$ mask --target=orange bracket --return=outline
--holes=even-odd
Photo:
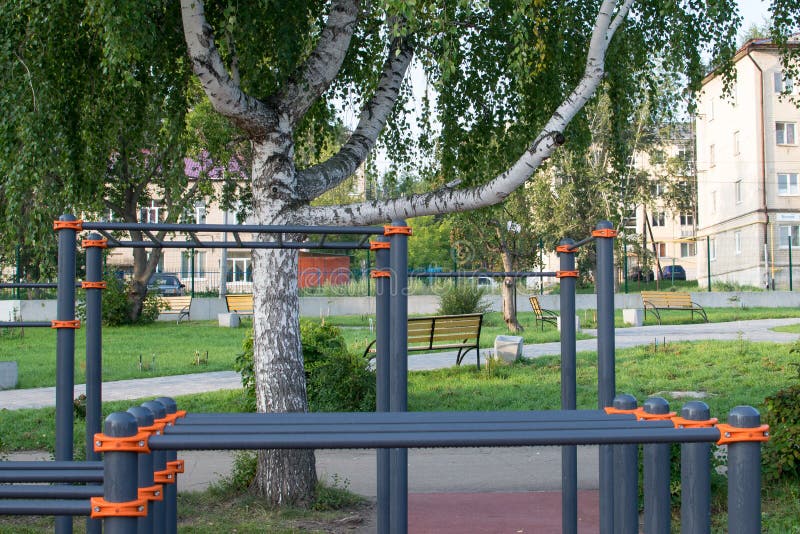
[[[185,416],[187,412],[184,410],[177,410],[176,413],[168,414],[163,418],[158,421],[165,421],[167,426],[173,426],[177,419],[181,418]]]
[[[385,236],[397,234],[404,235],[408,235],[408,236],[412,235],[412,228],[407,226],[384,226],[384,234]]]
[[[635,414],[639,420],[671,420],[676,416],[676,412],[669,412],[665,414],[652,414],[645,411],[643,407],[639,407],[641,408],[637,408]]]
[[[180,459],[176,460],[167,462],[167,469],[172,471],[172,472],[177,474],[181,474],[185,472],[185,465],[184,460]]]
[[[80,320],[64,320],[62,321],[58,320],[51,320],[51,328],[58,329],[62,328],[73,329],[80,329]]]
[[[83,221],[79,219],[74,221],[65,221],[55,220],[52,228],[56,231],[68,229],[78,231],[82,231],[82,225]]]
[[[604,409],[605,413],[610,415],[613,414],[637,414],[638,408],[630,409],[619,409],[612,407],[605,407]]]
[[[159,484],[148,487],[144,487],[138,488],[138,499],[145,499],[148,501],[163,501],[163,487]]]
[[[101,433],[94,434],[94,452],[126,452],[149,453],[151,452],[148,444],[149,432],[140,432],[133,436],[123,437],[113,437],[107,436]]]
[[[370,274],[371,278],[387,278],[391,277],[391,272],[388,270],[373,270]]]
[[[86,289],[106,289],[108,284],[104,281],[81,281],[81,288]]]
[[[147,498],[141,498],[131,501],[119,503],[109,502],[101,497],[90,497],[91,511],[91,518],[118,517],[145,517],[147,514]]]
[[[556,278],[562,278],[566,277],[577,278],[579,274],[580,273],[576,270],[577,271],[557,271],[556,274]]]
[[[578,249],[576,248],[572,245],[558,245],[556,248],[556,252],[561,253],[573,253],[577,252]]]
[[[592,236],[596,238],[598,237],[603,238],[612,238],[617,237],[618,233],[615,229],[599,229],[592,231]]]
[[[89,248],[93,247],[100,248],[107,248],[107,239],[104,238],[100,239],[94,240],[86,239],[82,240],[82,248]]]
[[[745,428],[734,427],[730,425],[720,423],[715,426],[720,432],[720,438],[717,442],[718,445],[739,442],[764,442],[769,441],[769,425],[760,425],[759,427]]]
[[[166,425],[164,422],[157,423],[154,422],[154,424],[150,426],[139,426],[139,433],[145,432],[149,435],[159,435],[163,433],[163,430]]]
[[[713,418],[706,420],[694,420],[686,419],[680,416],[672,417],[672,422],[676,428],[701,428],[712,427],[718,422],[718,418]]]
[[[175,475],[173,470],[169,468],[163,470],[154,472],[154,482],[158,484],[174,484],[176,481]]]
[[[370,250],[390,249],[390,242],[386,241],[387,242],[375,241],[370,241]]]

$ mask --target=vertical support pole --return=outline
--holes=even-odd
[[[540,276],[543,271],[544,265],[544,246],[543,239],[539,238],[538,246],[539,244]],[[539,289],[540,295],[544,295],[543,286],[543,278],[541,275],[539,278]]]
[[[390,252],[388,248],[379,248],[389,243],[389,239],[383,236],[378,236],[374,244],[376,263],[375,279],[376,289],[376,379],[377,383],[376,400],[376,412],[390,412],[390,372],[391,322],[391,278],[378,273],[387,273],[391,275],[390,266]],[[377,532],[384,534],[390,532],[390,449],[380,448],[376,450],[377,462]]]
[[[635,444],[613,446],[613,467],[614,495],[613,499],[614,513],[613,524],[618,534],[639,534],[638,489],[639,447]],[[633,412],[637,407],[636,397],[626,394],[621,394],[614,397],[613,408]]]
[[[670,443],[648,444],[643,445],[644,467],[644,532],[651,534],[670,534],[671,509],[670,496]],[[661,397],[651,397],[644,402],[644,410],[647,414],[658,415],[664,415],[669,414],[669,403]]]
[[[152,514],[153,516],[154,532],[166,532],[165,526],[166,518],[166,500],[153,502]],[[162,472],[166,470],[166,451],[152,451],[154,479],[158,484],[156,473]],[[165,418],[166,414],[166,408],[162,403],[155,401],[147,401],[140,405],[152,411],[156,423]]]
[[[154,486],[153,469],[153,458],[152,453],[140,453],[138,458],[137,479],[137,484],[139,488],[151,488]],[[152,428],[154,424],[154,415],[151,410],[143,406],[135,406],[126,411],[136,418],[136,423],[139,429],[148,428]],[[148,512],[147,516],[138,518],[137,525],[137,532],[140,534],[150,533],[154,532],[154,522],[153,511],[154,501],[147,501]],[[163,488],[157,491],[161,492]]]
[[[792,249],[792,237],[791,234],[788,238],[788,248],[789,270],[789,291],[793,291],[793,272]]]
[[[104,480],[103,487],[104,499],[111,503],[124,503],[138,500],[137,474],[138,462],[138,452],[120,452],[109,450],[104,453]],[[111,414],[106,418],[104,426],[104,435],[111,437],[128,437],[136,435],[138,429],[134,415],[126,412],[116,412]],[[104,533],[109,534],[137,534],[137,517],[132,517],[119,516],[104,518]]]
[[[166,534],[177,534],[177,474],[174,474],[173,483],[164,485],[163,489],[165,509],[165,527],[163,532]],[[175,400],[169,397],[159,397],[154,400],[165,407],[166,415],[171,416],[177,412],[177,405]],[[173,462],[177,460],[177,451],[173,450],[164,451],[165,461],[169,467],[169,462]]]
[[[19,284],[21,281],[21,252],[20,254],[21,245],[17,244],[15,247],[15,261],[16,265],[15,276],[15,283]],[[21,298],[21,288],[17,287],[15,290],[15,298],[20,301]]]
[[[407,237],[411,233],[404,220],[393,220],[385,235],[390,235],[390,255],[392,290],[390,309],[391,322],[390,377],[390,412],[407,412],[407,318],[408,314],[407,301],[407,256],[408,248]],[[392,476],[391,484],[390,531],[394,534],[406,534],[408,527],[408,470],[407,448],[395,448],[390,450],[390,460]]]
[[[706,236],[707,246],[707,288],[708,292],[712,292],[711,275],[711,253],[710,240],[710,236]]]
[[[575,317],[575,296],[577,276],[575,268],[575,252],[573,240],[565,237],[557,248],[560,259],[560,269],[557,274],[560,281],[560,328],[561,350],[561,406],[563,410],[576,410],[576,340]],[[577,534],[577,449],[574,445],[562,446],[562,534]]]
[[[73,441],[74,437],[73,420],[74,365],[75,329],[62,327],[57,329],[56,348],[56,385],[55,460],[60,461],[73,461]],[[76,253],[75,248],[76,228],[58,223],[77,221],[73,215],[61,215],[56,224],[58,235],[58,276],[57,321],[75,321],[75,299]],[[56,519],[55,529],[58,534],[67,534],[72,532],[72,517],[59,515]]]
[[[728,444],[728,534],[757,534],[761,532],[761,503],[760,499],[761,491],[761,443],[757,441],[736,441]],[[739,428],[755,428],[760,426],[760,413],[755,409],[749,406],[736,406],[730,412],[728,418],[728,425]]]
[[[367,293],[367,297],[371,297],[371,280],[370,276],[371,268],[370,266],[371,262],[371,257],[370,250],[367,250],[366,255],[366,271],[363,275],[366,277]]]
[[[614,265],[613,256],[614,238],[617,234],[610,221],[599,221],[592,235],[595,239],[597,260],[596,270],[598,348],[598,408],[602,409],[612,406],[616,390],[615,377],[615,337],[614,314]],[[613,511],[614,509],[613,450],[612,445],[599,445],[600,522],[600,534],[615,534]]]
[[[627,246],[627,242],[624,245],[624,254],[623,258],[624,268],[624,294],[628,294],[629,290],[628,283],[628,263]]]
[[[221,300],[226,297],[227,291],[227,269],[228,249],[226,248],[221,249],[220,266],[219,296]],[[223,212],[223,224],[227,226],[228,222],[228,212],[226,208]],[[223,232],[222,239],[227,244],[228,238],[227,232]]]
[[[195,254],[195,250],[193,247],[191,250],[190,262],[191,262],[190,266],[191,284],[191,295],[194,299],[195,293]]]
[[[710,534],[711,530],[710,499],[711,495],[711,443],[682,443],[681,448],[681,533],[686,534]],[[690,401],[685,404],[681,411],[681,417],[687,420],[705,422],[711,426],[709,405],[699,401]]]

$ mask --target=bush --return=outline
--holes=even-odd
[[[462,283],[452,287],[445,293],[441,297],[439,309],[437,313],[441,315],[455,315],[475,313],[487,313],[491,307],[482,300],[485,295],[485,290],[469,283]]]
[[[130,290],[129,284],[108,273],[104,278],[107,288],[103,291],[102,308],[102,316],[103,324],[107,326],[117,326],[131,324],[148,324],[154,322],[159,316],[161,305],[157,294],[148,294],[144,300],[141,314],[137,321],[131,321],[131,314],[132,304],[129,298]],[[76,307],[77,317],[84,322],[86,318],[85,301],[79,303]]]
[[[307,394],[310,411],[373,411],[375,407],[375,374],[363,356],[348,353],[344,339],[338,327],[301,319],[300,331],[307,385]],[[243,344],[243,352],[235,359],[234,370],[240,373],[245,393],[245,408],[250,411],[255,411],[255,375],[253,361],[253,338],[249,334]]]
[[[762,465],[765,478],[770,481],[776,481],[782,478],[800,478],[800,382],[779,391],[775,394],[765,399],[765,407],[764,422],[770,425],[770,439],[763,448]],[[800,353],[800,341],[789,352]],[[800,365],[798,365],[798,377],[800,380]]]

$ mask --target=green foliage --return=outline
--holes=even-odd
[[[118,326],[130,324],[148,324],[153,322],[158,318],[160,311],[160,301],[156,293],[148,294],[143,303],[142,313],[134,320],[131,316],[132,305],[129,284],[111,275],[106,275],[105,280],[107,285],[103,295],[102,317],[104,326]],[[85,307],[79,310],[85,319]]]
[[[318,481],[315,491],[315,499],[311,509],[320,511],[333,510],[338,510],[353,507],[363,503],[366,499],[348,490],[350,483],[348,479],[339,477],[336,473],[331,478],[331,485]]]
[[[797,369],[797,375],[793,384],[764,399],[765,408],[764,422],[770,425],[770,439],[763,448],[762,466],[765,478],[770,481],[776,481],[783,478],[797,479],[800,475],[800,364],[794,364]],[[796,342],[788,352],[796,357],[800,352],[800,342]]]
[[[442,295],[440,301],[440,305],[437,313],[441,315],[454,315],[476,313],[485,313],[489,311],[490,307],[488,303],[482,301],[485,294],[485,290],[464,280],[463,282],[455,285]]]

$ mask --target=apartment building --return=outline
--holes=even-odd
[[[734,57],[736,79],[727,95],[724,90],[724,81],[720,75],[712,73],[703,80],[698,102],[696,121],[698,200],[698,279],[701,285],[707,284],[709,271],[712,281],[725,281],[744,285],[779,288],[788,288],[790,254],[800,243],[800,149],[797,144],[797,126],[800,121],[800,112],[789,96],[797,93],[792,80],[785,75],[778,48],[765,38],[748,41]],[[794,277],[800,272],[795,266]]]

